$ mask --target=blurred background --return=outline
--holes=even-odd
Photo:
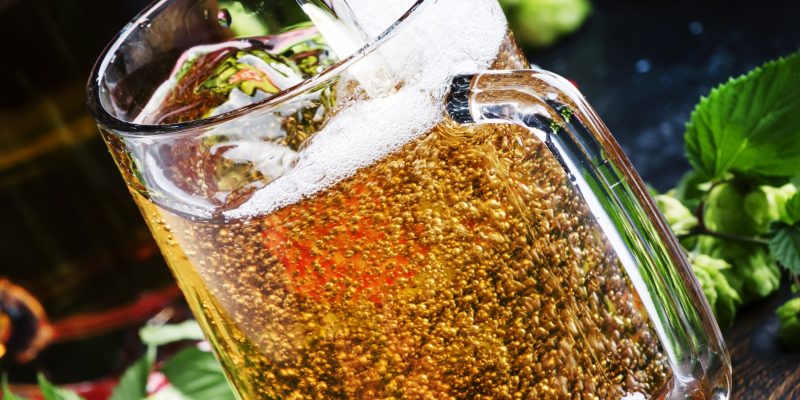
[[[0,369],[18,389],[35,382],[36,371],[43,371],[58,384],[93,383],[78,387],[87,398],[102,398],[121,371],[142,352],[136,332],[147,319],[179,320],[187,317],[174,284],[85,108],[84,87],[91,67],[105,45],[149,1],[139,0],[0,0],[0,221]],[[673,186],[688,167],[683,152],[684,125],[699,97],[729,77],[739,75],[768,60],[796,51],[800,45],[800,2],[793,0],[766,0],[758,2],[703,0],[502,0],[515,32],[533,63],[571,79],[593,104],[645,180],[661,191]]]

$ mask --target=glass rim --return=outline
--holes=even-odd
[[[111,114],[100,102],[101,93],[100,88],[101,80],[118,50],[142,21],[170,6],[173,0],[159,0],[139,13],[116,34],[99,56],[93,68],[86,86],[87,106],[96,123],[116,135],[136,137],[168,134],[185,133],[226,122],[246,115],[258,110],[268,110],[279,106],[339,76],[351,66],[375,50],[384,42],[394,36],[402,23],[418,13],[424,3],[437,0],[416,0],[402,15],[383,31],[371,39],[357,51],[342,59],[323,71],[272,96],[225,113],[178,123],[162,124],[139,124],[121,119]]]

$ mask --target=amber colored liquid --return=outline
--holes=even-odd
[[[134,195],[196,314],[202,322],[239,393],[246,399],[521,399],[542,398],[618,399],[636,393],[655,397],[672,375],[652,323],[612,249],[584,203],[546,147],[525,129],[497,125],[468,128],[445,122],[392,155],[358,171],[354,176],[294,205],[250,219],[199,222],[169,213],[139,195]]]

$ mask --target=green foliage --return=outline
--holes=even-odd
[[[72,391],[67,389],[57,387],[47,380],[45,376],[41,374],[37,376],[39,388],[45,400],[83,400],[83,398]]]
[[[555,42],[559,37],[571,33],[579,28],[590,14],[592,8],[589,0],[500,0],[516,36],[523,44],[539,47],[547,46]]]
[[[211,353],[202,351],[196,348],[187,348],[177,354],[165,363],[162,369],[168,380],[180,393],[193,400],[232,400],[236,399],[219,364]]]
[[[655,196],[656,204],[663,212],[668,224],[676,235],[683,235],[687,234],[698,225],[698,221],[692,212],[677,199],[668,194]]]
[[[785,215],[781,215],[781,219],[788,224],[796,224],[800,222],[800,193],[796,193],[786,202],[785,209]]]
[[[732,269],[729,276],[731,281],[740,283],[740,293],[743,300],[747,303],[765,298],[778,290],[780,286],[781,278],[781,272],[773,256],[771,256],[763,246],[747,245],[741,245],[742,248],[747,248],[751,249],[748,255],[744,257],[736,263],[736,267]]]
[[[22,397],[18,396],[11,391],[9,387],[7,377],[6,375],[2,375],[2,392],[1,390],[3,400],[26,400]]]
[[[758,233],[764,233],[769,230],[769,226],[771,222],[780,218],[779,212],[772,202],[771,204],[770,198],[764,190],[756,190],[747,194],[744,199],[744,210],[754,224]]]
[[[800,52],[785,58],[771,61],[745,75],[729,81],[712,90],[708,97],[703,97],[693,112],[685,135],[687,155],[695,170],[714,180],[722,179],[729,173],[751,176],[780,177],[790,178],[796,175],[800,158],[800,106]]]
[[[776,310],[780,323],[779,337],[784,347],[789,350],[796,351],[800,351],[800,298],[796,298],[787,302]]]
[[[694,169],[685,175],[675,189],[657,198],[657,202],[691,259],[694,271],[720,325],[729,326],[739,306],[767,297],[779,289],[782,277],[781,266],[796,278],[800,271],[800,141],[800,52],[785,58],[769,62],[745,75],[722,84],[701,100],[693,112],[685,134],[687,156]],[[791,337],[800,345],[799,302],[791,302],[779,310],[782,324],[781,335],[785,342]],[[689,219],[690,215],[703,217],[694,223]],[[678,207],[671,196],[689,209]]]
[[[704,193],[702,186],[707,183],[707,180],[700,174],[695,171],[688,171],[681,179],[675,189],[674,196],[686,206],[691,209],[696,209],[701,203]]]
[[[150,345],[146,354],[124,372],[117,387],[113,391],[110,400],[141,400],[147,398],[151,400],[165,399],[218,400],[235,400],[236,398],[228,383],[220,365],[211,353],[202,351],[195,347],[184,349],[166,361],[161,368],[161,372],[166,376],[171,386],[153,396],[148,397],[146,386],[150,374],[154,369],[156,346],[187,340],[201,339],[202,335],[196,322],[189,321],[179,324],[143,328],[140,332],[143,342]],[[56,387],[40,374],[38,378],[39,388],[45,400],[84,400],[71,390]],[[2,376],[2,400],[26,400],[10,392],[5,376]]]
[[[692,251],[727,261],[731,266],[730,270],[725,270],[724,274],[729,281],[731,286],[739,293],[743,304],[762,299],[775,292],[780,286],[781,271],[775,261],[766,250],[765,246],[752,243],[744,243],[733,240],[720,239],[706,236],[699,239],[697,247]]]
[[[741,185],[730,183],[724,183],[713,188],[708,195],[706,203],[704,217],[706,227],[715,231],[741,235],[756,235],[759,231],[760,227],[755,219],[746,209],[745,204],[748,193],[747,189]]]
[[[141,329],[139,333],[142,342],[150,346],[161,346],[170,343],[186,340],[203,340],[204,336],[198,324],[194,321],[187,321],[177,324],[162,325],[156,326],[146,326]]]
[[[147,397],[146,387],[149,376],[152,370],[155,357],[155,349],[151,347],[146,354],[126,370],[123,374],[118,385],[114,390],[109,400],[140,400]]]
[[[769,246],[770,250],[778,260],[791,274],[800,275],[800,224],[790,225],[780,222],[775,224],[773,234],[769,241]]]
[[[700,254],[690,258],[693,270],[698,279],[715,316],[721,327],[729,327],[733,323],[738,306],[742,303],[740,296],[730,285],[726,277],[722,272],[731,268],[730,264],[722,260],[713,258],[706,255]]]

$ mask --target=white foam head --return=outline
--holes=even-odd
[[[507,32],[506,20],[496,0],[428,0],[433,2],[409,21],[395,37],[383,43],[374,56],[379,58],[381,65],[389,65],[395,78],[403,82],[403,87],[389,95],[355,102],[335,115],[300,154],[294,166],[254,195],[238,208],[225,213],[225,217],[238,218],[265,214],[319,192],[351,176],[359,169],[367,166],[387,156],[431,129],[442,118],[445,91],[451,77],[457,74],[476,72],[488,67],[496,57]],[[361,28],[370,36],[376,36],[386,29],[414,4],[414,0],[348,0]],[[398,82],[386,82],[393,86]]]
[[[274,139],[281,134],[281,116],[291,116],[308,100],[307,96],[276,111],[258,112],[225,123],[206,132],[205,136],[223,136],[229,139],[210,150],[236,162],[251,162],[263,175],[274,179],[238,207],[223,213],[226,218],[243,218],[266,214],[315,194],[351,176],[357,171],[389,155],[427,132],[443,118],[445,94],[451,77],[457,74],[476,72],[488,67],[496,57],[507,32],[506,20],[496,0],[429,0],[410,19],[405,21],[397,34],[381,44],[379,48],[349,68],[345,80],[358,81],[370,98],[343,105],[301,151],[297,152],[286,146],[274,144]],[[184,193],[165,175],[161,174],[160,157],[147,154],[159,151],[156,137],[135,141],[132,150],[146,172],[148,184],[198,217],[211,217],[215,208],[209,200]],[[415,0],[348,0],[356,25],[362,29],[360,36],[375,37],[387,29],[414,4]],[[235,90],[227,102],[214,111],[213,115],[249,104],[266,97],[262,92],[250,97]],[[154,115],[167,92],[175,84],[174,79],[164,83],[137,120],[141,122]],[[357,48],[350,43],[339,47],[342,52]],[[225,193],[216,193],[217,201],[224,201]],[[334,35],[327,40],[335,40],[343,35]],[[344,36],[351,42],[355,36]]]

